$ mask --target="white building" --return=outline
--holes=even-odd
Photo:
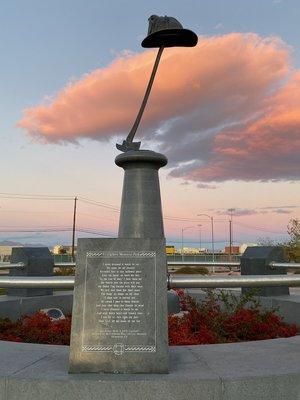
[[[6,262],[10,261],[11,254],[12,252],[12,248],[15,247],[23,247],[21,246],[16,246],[0,245],[0,261],[2,262]]]
[[[205,248],[201,248],[187,247],[183,247],[183,249],[179,248],[178,250],[177,248],[177,253],[190,254],[201,254],[206,253],[209,251]]]
[[[245,243],[239,246],[239,253],[242,254],[244,253],[247,247],[251,247],[258,246],[258,244],[254,243]]]

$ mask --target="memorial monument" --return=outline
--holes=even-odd
[[[149,97],[162,52],[167,47],[182,46],[191,47],[196,45],[198,40],[195,33],[184,28],[175,18],[150,16],[148,35],[142,42],[142,46],[148,48],[159,47],[149,82],[139,112],[130,132],[121,145],[117,144],[117,148],[124,153],[116,157],[115,163],[125,170],[118,238],[112,239],[78,239],[70,354],[69,373],[97,372],[118,373],[168,373],[167,290],[167,275],[165,245],[158,170],[167,164],[167,159],[164,155],[148,150],[140,150],[141,143],[133,141]]]

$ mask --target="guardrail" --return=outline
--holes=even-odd
[[[285,262],[285,263],[274,262],[270,262],[269,264],[270,268],[282,268],[295,269],[299,269],[300,267],[300,263],[293,263],[295,262],[289,263]]]
[[[169,288],[225,288],[248,287],[284,286],[292,286],[290,287],[300,286],[300,276],[274,275],[259,275],[227,276],[185,275],[168,274],[167,283]],[[0,277],[0,288],[35,288],[74,289],[74,276],[56,277],[58,276],[48,277],[26,277],[7,276],[3,277]]]
[[[219,266],[238,267],[241,265],[240,261],[169,261],[167,262],[168,266]],[[272,268],[278,267],[283,268],[296,268],[294,269],[300,268],[300,263],[289,262],[282,263],[274,262],[270,262],[269,265]],[[73,267],[77,266],[75,262],[56,262],[55,264],[54,262],[54,267]]]
[[[300,276],[274,275],[259,275],[227,276],[215,276],[191,275],[181,275],[169,274],[168,284],[170,288],[228,288],[245,287],[290,286],[300,286]]]
[[[228,267],[240,267],[241,263],[238,261],[167,261],[167,265],[171,267],[182,266],[207,266]],[[294,270],[300,269],[300,263],[296,263],[292,262],[288,263],[270,262],[269,265],[270,268],[275,268],[296,269]],[[5,269],[24,268],[25,264],[21,262],[17,263],[1,262],[0,265],[0,270]],[[64,268],[73,267],[77,266],[75,262],[55,262],[54,267]]]
[[[68,289],[66,288],[72,289],[74,288],[74,284],[75,276],[63,276],[35,277],[30,277],[24,276],[20,277],[14,276],[0,276],[0,287],[3,288],[45,288],[64,289]]]
[[[76,263],[74,262],[55,262],[54,265],[54,267],[65,268],[71,267],[75,267],[76,265]]]
[[[225,267],[240,267],[240,262],[236,261],[187,261],[169,261],[168,260],[167,265],[171,267],[176,266],[211,266],[216,267],[214,266]]]
[[[25,264],[21,262],[19,263],[5,263],[1,262],[0,265],[0,270],[13,269],[21,269],[25,267]]]

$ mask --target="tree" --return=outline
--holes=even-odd
[[[288,256],[291,261],[300,262],[300,220],[296,218],[297,219],[291,219],[287,227],[287,231],[290,236],[290,240],[285,244],[287,253]]]
[[[273,246],[277,245],[274,240],[269,237],[259,237],[257,240],[257,245],[260,246]]]

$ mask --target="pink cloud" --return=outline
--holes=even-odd
[[[222,131],[215,136],[211,158],[203,168],[196,168],[187,173],[187,177],[192,180],[215,181],[222,181],[228,179],[253,180],[276,180],[291,179],[298,180],[300,176],[299,170],[300,164],[300,72],[295,72],[286,84],[267,100],[263,107],[261,116],[253,121]]]
[[[143,121],[145,126],[157,125],[171,118],[183,115],[209,103],[219,101],[227,92],[237,103],[246,102],[250,91],[256,94],[250,96],[250,101],[283,76],[287,68],[286,61],[287,51],[280,41],[276,38],[265,40],[254,34],[235,34],[200,39],[199,45],[195,48],[166,49],[152,93],[151,103],[146,112]],[[37,135],[49,141],[72,140],[82,137],[91,137],[97,139],[128,131],[136,113],[146,85],[155,55],[155,51],[147,51],[140,54],[119,57],[106,68],[98,69],[82,77],[79,81],[69,84],[58,93],[51,102],[24,110],[24,115],[18,125],[32,135]]]
[[[227,35],[199,38],[198,46],[194,48],[167,49],[164,53],[152,94],[138,134],[154,139],[170,161],[171,175],[198,182],[222,181],[231,179],[254,180],[298,179],[299,172],[300,84],[300,72],[291,73],[289,49],[279,38],[263,38],[255,34],[232,33]],[[125,135],[130,129],[138,109],[154,61],[155,51],[150,50],[136,55],[128,54],[118,58],[105,68],[96,70],[84,76],[76,82],[67,85],[49,102],[24,110],[24,115],[17,125],[34,137],[49,142],[73,141],[83,138],[90,138],[98,140],[109,140],[112,136]]]

